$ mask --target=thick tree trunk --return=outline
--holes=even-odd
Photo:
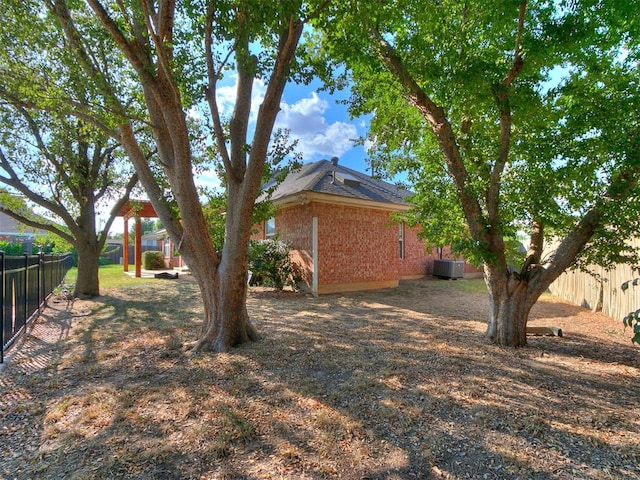
[[[490,310],[486,334],[487,340],[498,345],[513,347],[522,347],[526,346],[526,327],[531,307],[526,303],[526,297],[520,293],[509,295],[505,292],[490,292]]]
[[[250,320],[246,306],[247,282],[247,272],[246,263],[232,260],[247,253],[237,252],[241,247],[235,244],[226,248],[223,254],[223,260],[216,270],[209,270],[210,281],[206,282],[199,281],[205,310],[205,318],[200,337],[193,347],[194,351],[212,350],[219,352],[223,352],[247,342],[257,341],[260,337]]]
[[[218,272],[222,280],[219,285],[219,299],[216,310],[216,315],[219,320],[215,339],[213,339],[212,348],[216,351],[225,351],[246,342],[257,341],[260,337],[251,322],[246,307],[247,281],[247,269],[237,265],[223,261]]]
[[[551,271],[538,264],[529,265],[527,272],[509,272],[507,268],[500,268],[485,264],[485,280],[489,293],[490,307],[486,335],[487,341],[498,345],[518,348],[526,346],[527,342],[526,331],[530,311],[541,295],[557,277],[559,273]]]
[[[77,245],[78,259],[78,266],[76,283],[73,296],[82,298],[85,297],[94,297],[100,295],[99,284],[99,259],[101,251],[95,243],[91,244]]]
[[[532,286],[526,280],[520,279],[518,275],[510,272],[505,268],[498,268],[485,265],[485,280],[489,293],[490,306],[486,335],[487,341],[502,346],[517,347],[523,347],[527,345],[526,330],[529,313],[539,295],[534,293]]]
[[[250,320],[246,306],[248,258],[248,248],[251,230],[252,199],[256,195],[252,193],[241,201],[237,186],[232,182],[229,189],[230,194],[234,194],[238,201],[228,205],[226,220],[226,237],[219,263],[215,269],[208,268],[201,274],[210,276],[209,281],[201,282],[201,287],[205,308],[205,320],[200,338],[194,347],[194,351],[203,350],[226,351],[243,343],[257,341],[260,337]]]

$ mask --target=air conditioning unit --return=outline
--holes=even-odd
[[[452,279],[463,278],[464,268],[464,261],[435,259],[433,263],[433,276],[441,278]]]

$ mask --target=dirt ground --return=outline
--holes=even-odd
[[[469,281],[422,280],[404,283],[397,289],[318,297],[252,288],[248,301],[249,311],[264,339],[224,354],[188,354],[182,345],[196,337],[201,316],[197,285],[187,277],[176,281],[152,280],[130,288],[109,290],[93,301],[54,301],[16,349],[0,376],[0,478],[7,479],[597,479],[640,479],[640,348],[632,345],[620,322],[546,296],[535,307],[530,324],[562,327],[564,337],[529,337],[529,347],[515,351],[484,344],[487,298]]]

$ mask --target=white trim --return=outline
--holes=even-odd
[[[392,211],[407,211],[412,207],[408,204],[406,204],[374,201],[331,194],[312,192],[301,192],[296,194],[278,198],[271,201],[275,207],[280,208],[291,205],[305,205],[311,202],[315,202],[339,205],[347,205]]]

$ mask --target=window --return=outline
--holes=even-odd
[[[164,256],[167,257],[171,257],[171,243],[169,237],[166,237],[164,240]]]
[[[272,217],[265,222],[265,234],[266,238],[273,238],[275,235],[275,217]]]
[[[404,253],[405,255],[404,248],[404,222],[400,222],[399,225],[398,235],[399,247],[399,259],[404,259]]]

